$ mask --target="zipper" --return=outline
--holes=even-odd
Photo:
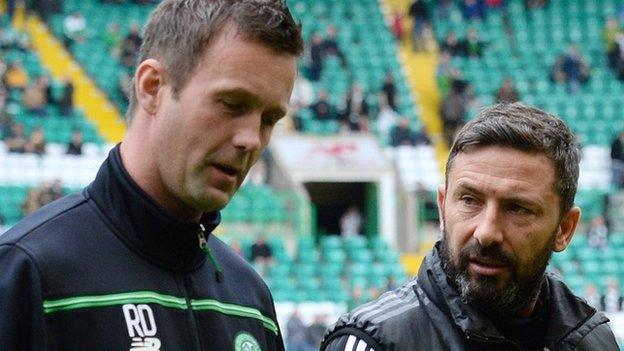
[[[181,274],[180,276],[183,282],[184,288],[184,294],[186,303],[187,311],[187,315],[191,322],[191,333],[193,337],[193,341],[194,347],[193,349],[198,350],[203,350],[202,348],[199,330],[199,326],[192,308],[191,300],[189,294],[190,290],[188,277],[184,274]]]
[[[203,224],[199,224],[199,229],[197,232],[198,240],[200,249],[205,253],[208,254],[208,247],[206,238],[205,233],[205,228]]]
[[[513,345],[515,350],[521,350],[518,344],[512,341],[502,338],[490,337],[482,336],[478,334],[471,332],[466,332],[466,336],[467,340],[471,340],[479,343],[488,344],[496,344]]]
[[[218,263],[208,245],[206,237],[206,232],[205,228],[203,224],[199,224],[199,228],[197,232],[199,248],[208,256],[212,264],[215,271],[215,281],[220,284],[223,280],[223,274]]]

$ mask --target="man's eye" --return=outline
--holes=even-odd
[[[475,198],[471,196],[462,196],[460,199],[460,201],[466,205],[473,205],[477,204],[477,202]]]
[[[531,214],[532,212],[527,208],[517,204],[511,204],[509,207],[509,211],[514,213],[521,214]]]

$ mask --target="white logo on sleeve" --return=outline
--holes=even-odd
[[[145,304],[133,305],[135,304],[125,304],[122,307],[127,326],[128,334],[131,339],[131,343],[129,351],[159,351],[161,346],[161,341],[156,337],[157,329],[153,313],[150,307]]]

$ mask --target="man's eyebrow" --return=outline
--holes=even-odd
[[[473,186],[469,184],[464,182],[459,182],[455,191],[456,192],[461,191],[468,192],[476,194],[482,194],[482,192]]]

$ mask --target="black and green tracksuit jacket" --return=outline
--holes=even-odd
[[[143,192],[124,170],[117,145],[102,166],[94,182],[78,195],[71,195],[46,206],[27,217],[0,237],[0,350],[132,350],[137,351],[180,350],[284,350],[271,295],[265,283],[243,259],[210,232],[219,224],[219,213],[205,213],[200,223],[183,222],[170,215]]]

